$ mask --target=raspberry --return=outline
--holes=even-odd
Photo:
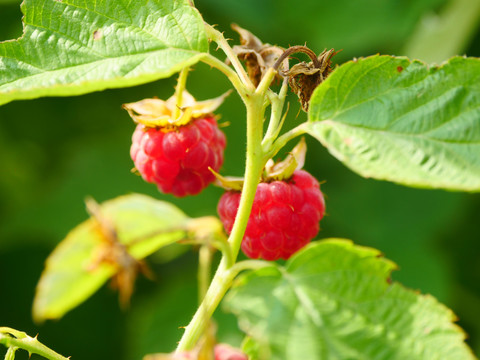
[[[226,344],[217,344],[214,348],[214,360],[248,360],[248,357],[243,353],[241,351]],[[182,352],[173,354],[173,359],[178,360],[189,360],[198,359],[198,356],[196,356],[194,350],[189,352]]]
[[[156,184],[162,193],[171,193],[176,196],[180,197],[197,194],[215,179],[209,168],[218,171],[223,162],[223,153],[226,143],[225,134],[218,128],[216,120],[211,116],[193,119],[185,125],[177,126],[172,129],[165,127],[148,127],[139,123],[132,137],[132,143],[130,154],[135,166],[145,181]]]
[[[267,182],[260,183],[257,189],[250,216],[242,243],[242,250],[249,258],[262,258],[266,260],[288,259],[291,255],[307,244],[319,232],[319,222],[325,213],[325,202],[317,180],[305,170],[295,170],[291,178],[287,180]],[[240,200],[240,191],[228,191],[221,198],[218,205],[218,213],[227,233],[231,232]]]
[[[248,357],[243,353],[239,350],[232,347],[226,344],[217,344],[214,349],[215,360],[248,360]]]

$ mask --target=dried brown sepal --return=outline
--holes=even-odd
[[[289,180],[292,176],[295,170],[298,170],[303,168],[305,161],[307,146],[304,138],[302,137],[299,142],[286,157],[283,161],[276,162],[272,159],[268,160],[266,164],[261,178],[261,182],[270,182],[278,180]],[[216,172],[210,169],[216,178],[215,185],[224,189],[227,191],[242,191],[244,180],[242,177],[237,177],[223,176]]]
[[[240,41],[241,45],[234,45],[233,50],[237,55],[240,60],[244,61],[249,77],[255,86],[258,86],[267,69],[273,66],[279,57],[284,53],[284,49],[280,47],[262,43],[255,35],[235,24],[230,25],[240,36]],[[288,70],[288,61],[284,61],[284,71]],[[278,75],[279,78],[282,78]]]
[[[301,169],[304,165],[307,148],[306,143],[304,138],[302,137],[298,144],[291,151],[284,160],[276,163],[271,159],[267,162],[262,180],[266,182],[274,181],[279,180],[287,180],[291,178],[295,170]]]
[[[94,200],[90,198],[86,200],[87,210],[96,224],[96,229],[99,233],[102,241],[98,246],[88,267],[89,270],[94,270],[102,264],[108,264],[114,267],[116,271],[111,280],[111,286],[119,291],[119,301],[122,308],[126,308],[129,304],[130,299],[133,293],[135,281],[139,272],[143,273],[148,278],[153,278],[153,274],[144,261],[137,260],[129,253],[126,245],[120,242],[113,222],[102,214],[100,205]]]
[[[228,191],[231,190],[237,191],[241,191],[243,187],[244,180],[242,177],[224,176],[223,176],[212,169],[210,167],[209,169],[213,174],[216,178],[214,185],[215,185],[224,189]]]
[[[318,85],[325,80],[332,70],[331,65],[331,59],[337,52],[333,49],[327,50],[325,49],[317,58],[316,65],[313,61],[308,63],[302,62],[295,65],[283,74],[288,77],[288,81],[292,91],[296,93],[299,98],[302,108],[306,112],[308,112],[310,99],[313,92]]]
[[[212,114],[223,102],[227,96],[231,93],[231,89],[217,98],[201,101],[197,101],[188,91],[184,90],[182,94],[180,110],[180,116],[176,119],[174,115],[178,105],[176,94],[165,101],[157,98],[151,98],[132,103],[127,103],[122,106],[129,114],[135,123],[142,124],[148,127],[157,128],[161,128],[166,130],[185,125],[194,119],[202,117],[208,114]]]

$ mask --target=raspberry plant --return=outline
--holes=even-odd
[[[121,303],[128,304],[137,273],[150,274],[145,258],[168,245],[180,243],[198,248],[201,303],[173,353],[150,355],[150,359],[339,359],[474,359],[474,355],[464,342],[464,335],[454,323],[454,314],[431,296],[420,295],[389,279],[395,265],[381,256],[378,250],[358,246],[345,239],[324,239],[306,244],[315,237],[326,207],[316,179],[301,169],[304,157],[296,150],[282,162],[273,161],[289,141],[306,134],[313,136],[335,157],[359,175],[415,187],[480,192],[480,60],[457,56],[438,66],[402,57],[379,55],[353,60],[333,69],[335,50],[325,50],[318,55],[304,45],[285,48],[265,44],[245,29],[235,26],[242,42],[232,48],[221,32],[205,22],[192,3],[185,0],[126,1],[70,0],[25,0],[22,6],[24,14],[24,34],[20,39],[0,43],[0,104],[45,96],[72,96],[110,88],[132,86],[180,74],[174,95],[170,100],[145,99],[123,105],[137,124],[130,153],[136,168],[145,180],[156,184],[160,191],[178,196],[197,193],[214,180],[229,191],[220,199],[219,212],[228,236],[217,217],[190,218],[173,204],[138,194],[125,195],[98,205],[92,198],[86,202],[90,218],[71,231],[48,259],[34,299],[35,320],[58,319],[88,298],[110,278],[119,290]],[[216,121],[215,112],[224,97],[196,103],[186,90],[188,71],[201,61],[224,74],[246,107],[246,169],[241,179],[220,175],[225,138]],[[241,351],[216,342],[211,318],[220,303],[239,318],[239,326],[246,336]],[[51,359],[66,359],[22,332],[3,326],[0,330],[0,342],[8,348],[6,359],[13,359],[18,348]],[[297,94],[308,119],[289,130],[282,129],[287,114],[285,100],[289,88]],[[214,275],[210,276],[213,249],[222,254]],[[305,53],[310,60],[295,63],[292,54]],[[239,255],[242,246],[247,256],[265,260],[243,260]],[[288,259],[285,263],[269,261],[280,258]]]

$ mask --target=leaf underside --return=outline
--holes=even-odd
[[[474,359],[473,355],[464,342],[465,334],[451,322],[455,320],[454,314],[432,297],[418,294],[390,281],[390,273],[396,267],[393,263],[381,257],[379,251],[353,245],[350,241],[339,239],[329,239],[311,244],[288,261],[285,267],[273,265],[247,274],[239,279],[226,298],[226,308],[237,315],[240,326],[262,349],[263,359],[281,360],[328,360],[332,359],[399,360],[411,359],[434,360],[457,360]]]
[[[187,0],[141,0],[133,2],[126,0],[107,1],[95,0],[25,0],[22,5],[24,33],[21,38],[0,43],[0,105],[14,100],[35,98],[43,96],[66,96],[83,94],[108,88],[125,87],[144,83],[167,77],[187,66],[197,62],[208,49],[203,20],[197,11],[189,5]]]
[[[354,171],[365,177],[391,181],[410,186],[432,188],[440,188],[475,192],[480,191],[480,59],[474,58],[454,57],[441,66],[430,67],[418,61],[411,61],[403,57],[373,56],[349,62],[339,67],[316,90],[312,96],[307,131],[316,138],[336,157]]]
[[[97,261],[99,253],[106,244],[106,240],[94,219],[90,218],[72,230],[47,259],[45,269],[42,274],[36,292],[33,308],[34,319],[39,322],[49,319],[56,319],[61,317],[67,312],[87,299],[118,271],[117,265]],[[142,259],[156,251],[164,246],[185,238],[185,231],[181,230],[189,218],[174,206],[166,202],[156,200],[144,195],[134,194],[124,196],[105,202],[101,206],[103,216],[115,225],[118,241],[127,246],[128,253],[136,259]]]

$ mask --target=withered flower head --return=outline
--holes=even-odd
[[[302,108],[306,112],[308,112],[310,99],[313,92],[318,85],[323,82],[332,70],[331,65],[331,58],[337,53],[333,49],[327,50],[325,49],[317,58],[315,55],[310,49],[302,46],[294,47],[287,50],[286,53],[291,49],[290,54],[297,52],[306,52],[312,59],[310,63],[300,62],[284,73],[288,78],[289,84],[293,92],[295,92],[299,98]]]
[[[234,45],[233,50],[237,55],[240,60],[244,61],[246,66],[249,77],[255,86],[258,86],[262,77],[267,70],[269,68],[273,66],[278,58],[284,53],[284,49],[280,47],[262,43],[255,35],[235,24],[230,25],[240,36],[240,41],[241,45]],[[284,63],[288,66],[288,62]]]

